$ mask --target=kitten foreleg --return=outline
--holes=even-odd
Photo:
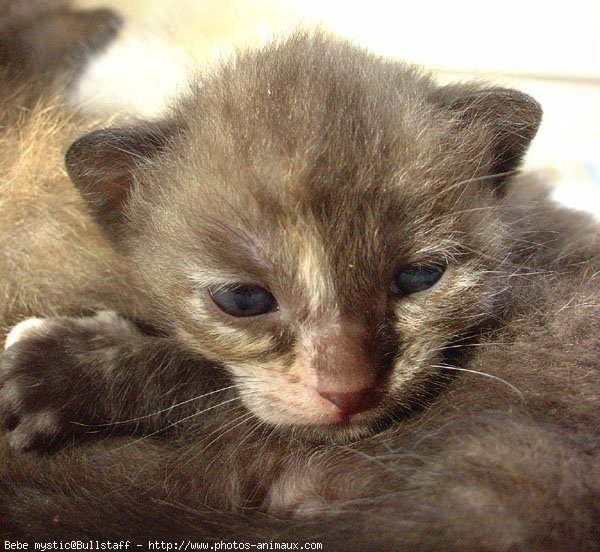
[[[228,392],[219,369],[210,363],[195,358],[173,339],[145,334],[132,322],[113,312],[103,311],[91,317],[79,318],[60,317],[45,319],[29,319],[15,327],[8,337],[5,351],[0,357],[0,413],[9,432],[9,444],[16,450],[53,447],[73,438],[98,433],[152,433],[171,427],[181,426],[180,421],[188,420],[197,421],[193,413],[223,399],[223,395]]]

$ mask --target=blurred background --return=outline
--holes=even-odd
[[[227,57],[236,49],[263,43],[300,25],[307,27],[319,25],[351,39],[375,52],[423,65],[433,70],[441,82],[477,79],[518,88],[533,95],[544,107],[544,121],[527,159],[526,168],[540,172],[554,185],[554,198],[568,206],[593,211],[600,221],[600,2],[577,0],[558,3],[510,0],[493,3],[469,0],[407,2],[397,0],[76,0],[81,7],[111,6],[124,16],[125,26],[120,38],[90,66],[75,95],[75,102],[89,102],[95,109],[120,110],[147,116],[160,114],[173,96],[183,89],[190,72],[205,69]]]

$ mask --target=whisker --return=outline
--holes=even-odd
[[[190,457],[188,460],[178,465],[178,469],[182,469],[197,458],[211,446],[225,435],[254,417],[254,415],[250,412],[245,412],[245,413],[224,424],[212,432],[204,439],[200,443],[204,442],[210,436],[237,421],[241,419],[242,420],[228,429],[220,433],[216,437]],[[215,455],[208,464],[204,465],[204,468],[207,472],[209,467],[213,464],[217,457]]]
[[[508,171],[474,177],[467,178],[445,187],[430,199],[430,201],[435,201],[441,196],[443,196],[453,189],[470,184],[476,183],[488,180],[495,178],[514,175],[518,173],[518,171],[512,170]],[[479,163],[482,161],[480,156]],[[476,174],[477,170],[474,171]]]
[[[236,418],[227,424],[228,425],[242,418],[242,420],[234,425],[228,429],[220,433],[212,440],[199,451],[199,453],[206,451],[209,447],[215,443],[225,435],[251,419],[255,416],[250,412],[248,412]],[[213,457],[213,459],[207,464],[205,468],[208,469],[213,464],[217,457]],[[239,444],[232,452],[232,454],[239,448]],[[227,426],[221,426],[220,430],[221,429]]]
[[[195,412],[183,418],[169,424],[166,427],[162,428],[156,432],[147,435],[150,436],[162,431],[166,430],[179,424],[189,419],[196,417],[216,408],[220,407],[233,402],[241,400],[243,396],[237,396],[230,399],[221,402],[204,409],[198,412]]]
[[[261,427],[261,425],[266,424],[260,420],[257,419],[255,424],[254,425],[246,435],[237,445],[232,451],[229,455],[227,459],[232,459],[235,453],[239,450],[240,450],[243,444],[255,431]]]
[[[167,412],[169,412],[179,407],[194,401],[228,390],[238,387],[234,384],[220,389],[196,396],[152,413],[124,420],[100,424],[86,424],[78,422],[70,422],[75,425],[86,427],[103,427],[120,425],[145,419]]]
[[[354,454],[366,460],[379,466],[385,471],[397,476],[393,469],[380,459],[376,456],[371,455],[364,452],[356,448],[351,446],[346,445],[340,448],[345,451]]]
[[[522,392],[516,387],[512,384],[506,380],[497,376],[491,374],[470,369],[447,365],[436,365],[435,368],[446,369],[464,372],[470,373],[483,376],[497,381],[507,386],[517,394],[520,398],[522,402],[525,402],[525,398]]]
[[[232,419],[227,420],[212,431],[206,435],[200,440],[195,442],[198,445],[200,445],[207,441],[211,436],[217,433],[239,420],[248,416],[249,412],[247,411]],[[211,445],[213,441],[211,441],[206,448]],[[201,452],[205,450],[205,448],[203,448]]]
[[[114,451],[118,451],[156,435],[178,425],[187,420],[203,414],[211,410],[242,399],[242,396],[238,396],[207,408],[201,411],[197,412],[171,423],[148,434],[143,435],[139,438],[127,443],[121,447],[117,447]]]

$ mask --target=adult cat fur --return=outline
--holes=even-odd
[[[129,431],[152,432],[212,405],[211,414],[182,421],[167,440],[108,440],[39,458],[16,454],[7,460],[0,485],[0,526],[8,536],[42,539],[83,537],[124,538],[311,539],[342,549],[595,549],[598,538],[600,476],[598,466],[598,231],[585,217],[552,208],[508,179],[538,127],[540,111],[536,103],[519,93],[474,85],[438,88],[420,72],[370,56],[343,42],[317,35],[297,37],[232,63],[198,87],[169,120],[136,128],[93,132],[76,143],[67,156],[67,168],[112,239],[128,254],[144,282],[160,333],[150,336],[110,316],[53,321],[47,330],[26,333],[3,356],[3,404],[14,432],[32,415],[59,412],[61,421],[99,424],[136,418]],[[206,292],[229,266],[236,279],[268,261],[275,270],[269,288],[294,322],[240,322],[220,314]],[[330,386],[365,378],[363,362],[378,375],[371,382],[377,403],[335,421],[323,389],[303,398],[312,410],[301,412],[291,397],[302,392],[297,381],[311,366]],[[424,262],[449,264],[445,276],[433,288],[407,297],[389,293],[390,281],[402,266]],[[275,396],[260,393],[290,367],[296,372]],[[233,381],[237,387],[177,407],[173,405]],[[129,346],[128,364],[120,368],[122,356],[101,354]],[[32,382],[59,392],[36,397]],[[148,362],[148,352],[170,351],[157,363]],[[347,337],[362,331],[366,337],[357,347]],[[95,348],[81,328],[94,330]],[[351,377],[337,369],[341,361],[350,368]],[[72,341],[55,341],[65,330]],[[166,407],[169,417],[151,416]]]
[[[81,117],[75,109],[66,109],[62,98],[92,52],[99,50],[116,34],[119,18],[107,10],[73,11],[66,1],[28,1],[5,0],[0,3],[0,157],[2,169],[0,177],[0,232],[2,239],[0,252],[0,335],[5,336],[11,326],[28,316],[43,316],[81,313],[82,306],[130,309],[132,292],[124,293],[128,285],[124,260],[117,257],[92,221],[88,211],[65,174],[62,161],[66,147],[81,132],[100,124],[97,120]]]

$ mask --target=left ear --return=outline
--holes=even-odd
[[[539,103],[527,94],[516,90],[497,87],[489,88],[475,87],[468,85],[448,85],[437,89],[434,95],[434,101],[458,116],[460,128],[467,128],[472,126],[485,127],[489,130],[492,154],[490,175],[498,175],[494,179],[497,186],[504,182],[509,173],[518,168],[531,142],[536,134],[542,119],[542,109]]]
[[[126,219],[124,213],[136,181],[134,173],[142,164],[154,158],[167,149],[176,127],[166,123],[155,123],[125,128],[109,128],[95,130],[79,138],[68,148],[65,158],[65,165],[70,178],[88,204],[98,224],[114,242],[119,243]]]

